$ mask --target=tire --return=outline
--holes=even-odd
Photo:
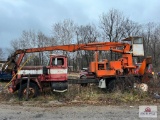
[[[87,87],[88,83],[81,83],[82,88],[83,87]],[[79,78],[81,79],[85,79],[88,78],[84,75],[83,75]]]
[[[33,83],[30,83],[29,87],[29,91],[28,98],[33,98],[38,96],[39,90],[37,85]],[[18,91],[19,98],[25,98],[26,97],[27,87],[27,83],[25,83],[25,85],[24,83]]]
[[[119,92],[119,90],[122,91],[123,91],[124,87],[123,89],[123,85],[122,81],[115,79],[117,80],[111,80],[108,84],[108,90],[109,92],[113,92],[118,90]]]
[[[116,87],[116,81],[115,80],[111,80],[108,84],[108,91],[111,92],[115,91]]]

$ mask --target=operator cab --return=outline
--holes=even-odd
[[[143,41],[143,37],[128,37],[128,38],[121,40],[124,41],[131,42],[132,48],[133,49],[129,52],[133,53],[133,56],[144,56],[144,50]]]

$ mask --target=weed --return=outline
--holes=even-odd
[[[156,90],[160,89],[156,87],[157,85],[158,84],[153,83],[149,85],[149,91],[147,92],[143,92],[137,89],[132,89],[127,91],[123,91],[117,90],[113,92],[106,92],[101,89],[97,87],[97,85],[92,84],[88,84],[88,86],[87,87],[83,87],[80,85],[75,84],[69,85],[68,90],[67,92],[61,93],[55,93],[50,90],[46,91],[37,97],[35,98],[29,99],[29,101],[25,101],[25,99],[23,99],[19,102],[27,104],[29,104],[35,106],[54,106],[52,105],[57,104],[59,105],[60,103],[67,104],[74,103],[97,104],[115,105],[128,104],[132,104],[150,103],[154,103],[156,99],[153,99],[153,94],[155,91]],[[4,101],[12,103],[18,103],[19,101],[17,93],[11,94],[6,91],[2,91],[0,94],[0,101]],[[156,102],[160,102],[158,101],[156,101]]]

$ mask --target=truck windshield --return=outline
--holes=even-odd
[[[138,38],[134,39],[133,43],[136,44],[143,44],[143,38],[139,37],[141,38]]]
[[[52,60],[52,64],[53,66],[58,65],[64,65],[64,59],[62,58],[53,58]],[[56,62],[57,59],[57,64]]]

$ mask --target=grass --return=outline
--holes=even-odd
[[[30,99],[29,101],[25,101],[25,99],[23,99],[20,101],[19,101],[17,93],[12,94],[7,92],[6,90],[2,90],[0,93],[0,102],[14,104],[20,104],[32,106],[44,106],[46,107],[58,105],[58,106],[65,105],[76,105],[85,104],[104,105],[121,105],[126,104],[130,105],[139,104],[143,104],[160,103],[160,100],[157,100],[153,98],[153,94],[155,91],[159,91],[160,93],[159,87],[154,87],[158,84],[153,84],[153,83],[149,86],[151,87],[148,92],[143,92],[139,90],[131,90],[123,92],[122,92],[118,90],[110,93],[111,92],[102,91],[104,90],[98,88],[97,85],[91,84],[86,87],[83,87],[79,85],[69,85],[68,91],[64,93],[53,93],[52,91],[48,91],[44,93],[41,93],[41,95],[35,98]],[[1,88],[5,86],[7,84],[3,82],[0,82],[0,84]]]
[[[121,91],[116,91],[111,93],[103,91],[95,86],[96,85],[91,85],[87,87],[82,87],[79,85],[73,85],[69,86],[68,92],[64,93],[51,93],[51,92],[44,95],[42,95],[32,100],[37,101],[39,101],[47,105],[51,101],[57,101],[66,104],[78,104],[76,103],[87,104],[104,105],[104,104],[109,105],[114,105],[131,104],[139,104],[144,103],[148,104],[150,103],[154,103],[155,101],[150,93],[151,92],[144,92],[137,90],[126,91],[122,93]]]

